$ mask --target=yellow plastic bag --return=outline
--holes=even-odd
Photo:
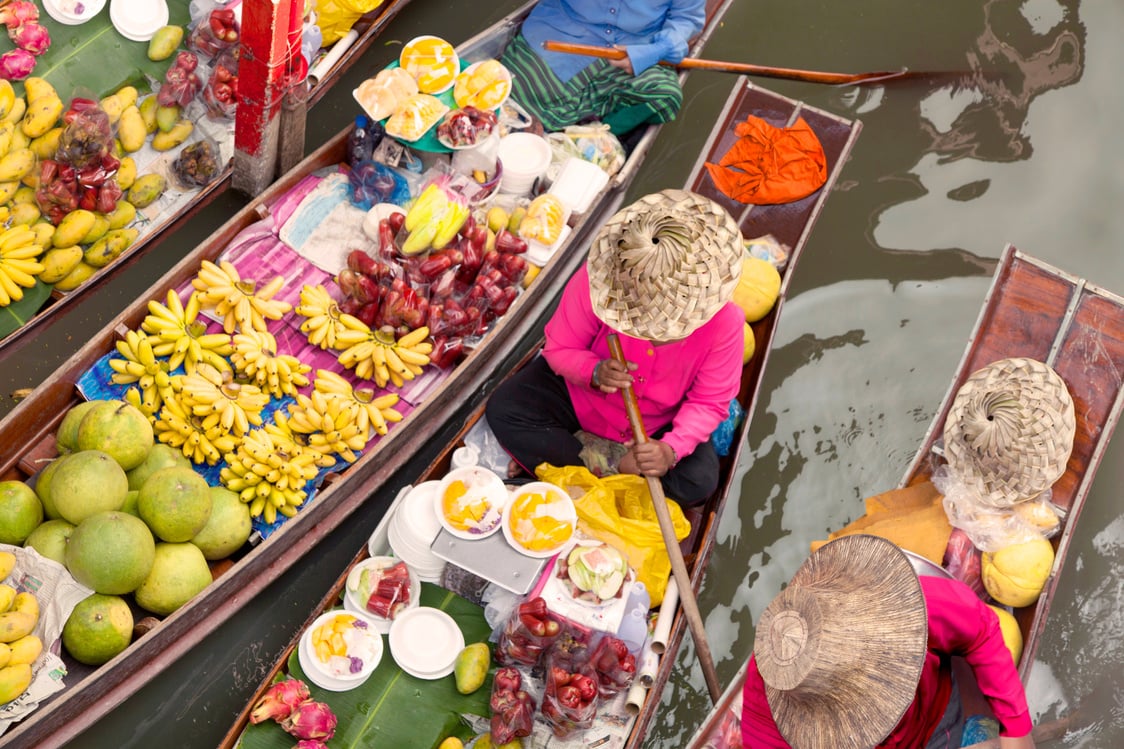
[[[322,32],[322,46],[329,46],[345,36],[357,20],[362,16],[376,9],[382,4],[383,0],[315,0],[317,24]]]
[[[606,542],[625,552],[630,564],[649,593],[653,608],[662,601],[671,568],[660,527],[645,479],[641,476],[620,474],[599,478],[583,467],[557,467],[542,463],[535,471],[540,479],[564,488],[573,496],[584,490],[585,494],[575,499],[579,529],[587,535]],[[690,533],[690,525],[676,501],[666,500],[676,537],[681,542]]]

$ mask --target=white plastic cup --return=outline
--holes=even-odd
[[[550,164],[552,155],[550,144],[543,138],[532,133],[518,132],[509,134],[500,139],[498,158],[503,162],[503,172],[499,188],[500,192],[518,195],[526,195],[530,193],[536,180],[545,174]]]

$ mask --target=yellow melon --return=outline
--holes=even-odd
[[[754,322],[764,317],[773,307],[779,294],[781,282],[780,274],[770,262],[746,255],[743,260],[742,273],[738,284],[734,291],[733,300],[743,311],[747,322]]]

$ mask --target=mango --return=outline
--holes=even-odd
[[[10,201],[14,204],[27,203],[36,203],[35,194],[35,189],[26,186],[22,186],[16,190]]]
[[[36,154],[29,148],[19,148],[11,151],[0,159],[0,182],[18,181],[35,168],[37,161]]]
[[[20,182],[17,180],[15,181],[0,182],[0,204],[9,202],[13,197],[20,186]]]
[[[168,132],[179,122],[180,114],[180,108],[176,105],[170,106],[157,106],[155,116],[157,127],[161,132]]]
[[[11,649],[6,643],[0,643],[0,670],[7,666],[11,656]]]
[[[0,156],[6,155],[10,150],[16,125],[9,122],[0,122]]]
[[[166,187],[166,178],[162,175],[153,173],[144,175],[136,179],[126,195],[126,200],[139,209],[145,208],[161,196]]]
[[[130,153],[137,151],[144,146],[148,133],[139,109],[136,105],[131,105],[122,111],[118,124],[118,137],[124,150]]]
[[[33,593],[24,591],[17,594],[11,606],[10,611],[24,613],[33,617],[37,623],[40,611],[38,600]]]
[[[14,89],[9,81],[5,79],[0,79],[0,118],[5,117],[11,110],[15,104],[16,97]]]
[[[167,151],[177,147],[183,143],[192,132],[194,128],[193,124],[190,120],[182,119],[177,122],[170,130],[158,132],[153,135],[151,144],[153,149],[160,151]]]
[[[459,654],[455,662],[454,671],[456,687],[461,694],[471,694],[480,688],[484,683],[490,664],[491,657],[488,645],[482,642],[468,644]]]
[[[36,625],[38,617],[27,612],[13,610],[0,614],[0,642],[11,643],[31,633]]]
[[[21,185],[29,187],[34,190],[39,188],[40,171],[38,169],[34,169],[19,180]]]
[[[136,88],[130,85],[126,85],[119,89],[115,94],[124,106],[125,107],[131,106],[136,104],[138,99],[138,92]]]
[[[32,228],[35,233],[35,238],[34,243],[39,245],[44,248],[50,248],[52,245],[52,241],[55,230],[55,226],[45,219],[42,219],[32,225]]]
[[[184,30],[182,26],[168,25],[158,29],[149,41],[147,53],[148,58],[153,61],[161,61],[169,58],[177,49],[184,37]]]
[[[67,247],[79,244],[86,235],[93,228],[97,218],[96,214],[91,211],[83,209],[77,209],[67,214],[58,224],[52,239],[53,247]]]
[[[80,246],[63,247],[50,249],[41,259],[40,263],[45,267],[39,277],[44,283],[52,284],[61,281],[83,261],[83,250]]]
[[[24,131],[21,124],[17,124],[13,131],[12,139],[9,151],[17,149],[30,147],[31,139]]]
[[[18,591],[10,585],[4,584],[0,584],[0,612],[6,612],[12,605],[16,596]]]
[[[31,665],[26,663],[7,666],[0,670],[0,704],[5,704],[18,698],[30,685],[32,674]]]
[[[126,106],[121,98],[115,93],[102,98],[99,102],[99,106],[107,115],[111,125],[115,124],[119,121],[120,117]]]
[[[32,664],[42,651],[43,647],[41,639],[32,633],[9,644],[10,654],[8,665],[25,664]]]
[[[92,276],[98,269],[84,262],[79,262],[66,276],[54,284],[54,288],[60,291],[70,291],[78,287]]]
[[[63,111],[64,106],[60,98],[56,95],[50,95],[31,100],[21,124],[22,132],[30,139],[44,134],[54,127]]]
[[[57,92],[53,86],[44,78],[37,76],[31,76],[24,80],[25,99],[29,102],[33,102],[42,97],[51,95],[58,96]]]
[[[1,123],[17,124],[21,121],[26,111],[27,103],[25,97],[17,97],[13,106],[8,112],[0,121]]]
[[[134,159],[128,156],[121,158],[115,177],[115,180],[120,188],[124,191],[128,190],[133,184],[137,176],[137,167]]]
[[[120,229],[129,225],[135,218],[137,212],[135,206],[123,199],[119,199],[114,211],[106,216],[109,222],[109,229]]]
[[[83,262],[96,268],[104,267],[117,258],[133,243],[138,235],[138,231],[134,229],[118,229],[111,231],[88,247],[83,254]]]
[[[38,206],[33,202],[30,203],[24,203],[14,204],[11,209],[10,221],[10,225],[26,225],[30,226],[40,219],[40,212]]]
[[[60,126],[56,126],[44,134],[36,138],[31,141],[30,148],[39,159],[53,159],[57,151],[60,139],[63,132],[64,128]]]
[[[138,104],[138,109],[146,128],[146,132],[150,134],[154,133],[157,129],[156,113],[158,106],[157,96],[148,96]]]
[[[95,213],[95,219],[94,223],[90,229],[77,244],[82,245],[90,245],[102,238],[110,229],[108,218],[104,215]]]

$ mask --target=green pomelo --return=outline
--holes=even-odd
[[[78,603],[65,623],[62,634],[63,645],[74,659],[86,665],[97,666],[107,662],[127,647],[131,643],[133,628],[133,618],[131,610],[125,600],[115,595],[106,595],[95,593]]]
[[[23,545],[35,549],[40,555],[65,565],[65,553],[69,538],[76,527],[67,521],[60,519],[50,519],[40,525],[28,536]]]
[[[128,485],[130,490],[139,490],[150,476],[161,469],[171,467],[191,467],[191,463],[180,450],[163,443],[157,443],[152,446],[144,460],[141,464],[132,469],[127,471]]]
[[[137,501],[139,516],[159,539],[167,542],[176,543],[189,541],[204,528],[210,516],[212,502],[209,486],[203,478],[191,468],[183,467],[164,468],[153,474],[140,489]]]
[[[33,489],[25,483],[13,480],[0,482],[0,543],[19,545],[23,544],[26,538],[42,523],[44,516],[43,505]]]
[[[109,595],[122,595],[133,591],[145,580],[152,568],[155,557],[155,539],[142,520],[127,513],[108,511],[93,515],[79,524],[72,533],[66,548],[65,564],[75,579],[97,592]]]
[[[80,423],[88,412],[96,406],[108,402],[104,400],[93,400],[83,402],[71,408],[64,417],[56,433],[56,443],[59,452],[63,454],[77,450],[78,430]]]
[[[152,426],[147,417],[136,406],[119,401],[110,401],[99,405],[89,411],[79,425],[77,436],[77,446],[79,450],[99,450],[108,454],[126,471],[139,466],[145,459],[153,444],[154,435]]]
[[[192,543],[157,543],[155,560],[149,575],[135,591],[136,602],[143,608],[158,615],[169,615],[208,586],[213,580],[207,561],[200,550]]]
[[[140,518],[138,506],[139,491],[131,490],[126,493],[126,498],[120,510],[121,511]]]
[[[112,510],[118,510],[123,504],[128,488],[127,478],[123,469],[110,455],[98,450],[84,450],[69,455],[56,470],[51,478],[49,487],[51,502],[61,518],[77,525],[87,518],[97,513]]]
[[[60,456],[43,467],[36,476],[34,487],[36,493],[43,505],[45,519],[57,519],[61,517],[51,500],[49,488],[53,475],[66,456]]]
[[[245,544],[251,534],[252,526],[248,504],[242,502],[236,493],[222,486],[209,488],[212,501],[211,514],[204,528],[190,540],[203,552],[205,558],[213,561],[227,558]]]

